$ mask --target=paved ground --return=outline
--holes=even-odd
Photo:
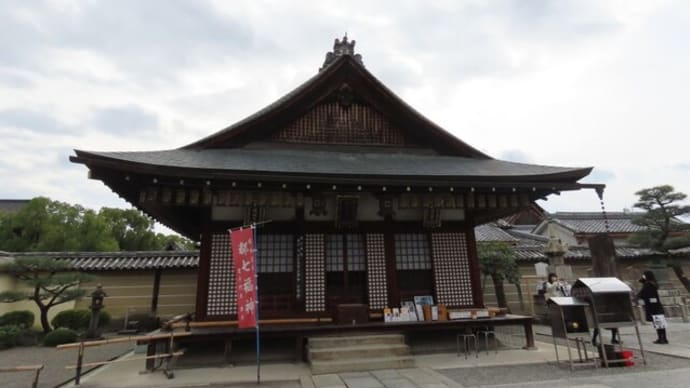
[[[311,376],[307,365],[300,363],[272,363],[262,366],[262,387],[307,388],[415,388],[510,387],[522,388],[533,387],[623,388],[650,387],[658,388],[690,386],[690,323],[671,321],[669,331],[670,345],[652,345],[656,332],[649,326],[640,326],[641,335],[646,352],[648,365],[644,367],[638,359],[635,367],[605,369],[601,368],[583,367],[570,372],[567,368],[556,366],[554,348],[550,340],[550,328],[537,325],[538,350],[505,349],[487,354],[483,352],[478,356],[465,358],[452,353],[421,355],[415,357],[417,368]],[[84,381],[83,387],[177,387],[184,388],[204,386],[219,387],[256,387],[255,380],[256,370],[254,366],[233,366],[178,369],[174,379],[168,381],[161,373],[139,374],[141,367],[138,362],[124,362],[105,367],[91,373]],[[633,349],[639,354],[636,337],[632,328],[625,328],[621,332],[625,347]],[[561,357],[568,357],[564,347],[559,347]]]
[[[512,384],[533,384],[540,381],[557,380],[567,381],[571,379],[584,378],[595,379],[605,376],[635,374],[652,371],[669,370],[687,367],[690,365],[687,359],[683,359],[653,354],[647,354],[647,366],[639,365],[632,367],[603,368],[581,367],[571,371],[564,367],[557,366],[554,362],[533,364],[504,365],[496,367],[443,369],[439,372],[465,387],[496,386]]]
[[[66,370],[64,366],[76,364],[77,350],[57,350],[51,347],[31,346],[33,347],[17,347],[0,351],[0,366],[10,366],[44,364],[45,368],[40,374],[39,387],[54,387],[74,377],[74,370]],[[132,346],[128,344],[115,344],[107,346],[88,348],[85,354],[85,362],[108,360],[121,355]],[[7,388],[20,388],[30,387],[34,376],[34,372],[17,372],[13,373],[0,373],[0,387]]]

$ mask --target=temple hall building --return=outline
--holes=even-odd
[[[417,295],[433,295],[434,302],[451,307],[483,307],[474,226],[520,212],[537,200],[559,192],[603,186],[578,183],[591,169],[524,164],[497,160],[471,146],[417,112],[385,86],[364,65],[361,55],[355,53],[355,42],[345,38],[337,40],[316,75],[270,105],[224,129],[176,149],[141,152],[109,152],[76,150],[70,161],[87,166],[90,179],[99,180],[137,208],[176,231],[201,243],[195,302],[196,321],[233,320],[236,314],[235,288],[228,229],[268,220],[258,230],[259,305],[262,319],[330,317],[339,304],[354,303],[367,305],[372,317],[379,317],[383,308],[397,306]]]

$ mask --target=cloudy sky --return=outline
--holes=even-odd
[[[322,1],[301,2],[279,1],[50,1],[0,0],[0,198],[28,198],[40,195],[92,207],[128,205],[99,182],[86,179],[86,168],[67,161],[74,148],[93,150],[146,150],[178,147],[216,131],[262,108],[315,74],[334,39],[347,32],[372,73],[423,114],[468,143],[497,158],[520,162],[572,166],[595,166],[595,171],[586,181],[607,184],[606,199],[608,210],[621,210],[634,204],[636,189],[667,183],[690,195],[690,2],[684,1]],[[541,203],[548,211],[598,210],[599,204],[594,192],[566,193]]]

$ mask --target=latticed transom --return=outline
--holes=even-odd
[[[397,146],[406,146],[406,140],[402,131],[391,123],[381,114],[370,107],[355,103],[351,105],[345,106],[337,102],[329,102],[317,106],[300,118],[272,135],[271,140],[283,142],[321,144],[351,144]]]
[[[326,271],[331,272],[335,272],[344,271],[346,266],[348,271],[366,271],[366,254],[363,235],[359,234],[330,234],[325,236]]]
[[[363,236],[360,234],[346,234],[347,260],[347,267],[349,271],[362,271],[366,270],[366,254]]]
[[[405,234],[395,234],[395,241],[396,267],[399,270],[424,270],[431,269],[431,256],[427,234],[419,233],[407,233]]]
[[[331,272],[338,272],[344,270],[343,236],[339,234],[331,234],[325,236],[326,267],[326,271]]]
[[[261,234],[257,236],[257,269],[259,273],[281,273],[293,271],[294,249],[294,236],[289,234]]]

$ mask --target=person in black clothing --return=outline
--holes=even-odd
[[[658,291],[659,287],[654,274],[650,271],[645,271],[642,277],[639,281],[643,284],[641,290],[637,293],[637,298],[644,300],[645,316],[647,321],[652,322],[653,320],[652,316],[655,315],[664,314],[664,310],[659,298]],[[658,339],[653,343],[660,344],[668,344],[665,327],[664,329],[657,329]]]

